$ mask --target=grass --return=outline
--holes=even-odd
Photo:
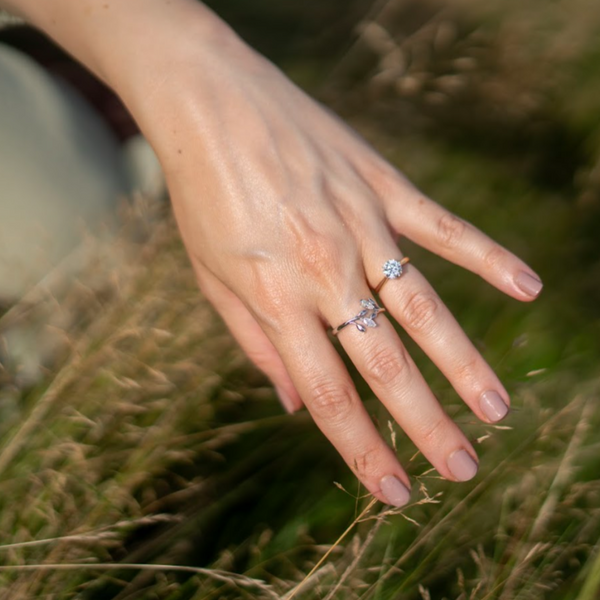
[[[599,378],[600,340],[599,180],[600,140],[596,107],[599,10],[591,0],[473,3],[440,4],[392,0],[376,4],[354,39],[331,35],[321,72],[314,67],[325,47],[294,33],[309,57],[309,70],[288,47],[277,56],[295,79],[309,83],[423,190],[524,257],[541,273],[547,287],[535,305],[519,305],[475,277],[405,242],[402,247],[422,269],[507,386],[513,399],[513,412],[500,427],[479,424],[420,351],[405,340],[436,394],[478,447],[482,468],[474,482],[457,485],[440,480],[357,378],[368,409],[410,473],[417,491],[410,507],[394,512],[367,497],[306,414],[284,416],[267,381],[250,366],[198,291],[171,217],[138,204],[128,221],[139,235],[123,234],[122,258],[98,284],[98,265],[92,265],[73,287],[39,290],[33,306],[14,307],[2,317],[0,328],[20,316],[33,324],[50,318],[64,339],[63,352],[38,386],[24,391],[15,386],[14,368],[3,372],[0,411],[0,598],[165,599],[271,598],[468,600],[557,599],[591,600],[600,594]],[[235,22],[235,2],[227,5]]]

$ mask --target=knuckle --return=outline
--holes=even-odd
[[[349,385],[333,381],[321,381],[313,383],[310,390],[310,401],[308,405],[314,417],[318,419],[336,423],[345,421],[353,412],[357,400]]]
[[[310,237],[306,238],[300,258],[302,270],[308,274],[320,273],[324,270],[331,271],[331,268],[339,262],[340,254],[338,245],[336,240],[325,235],[313,233]]]
[[[477,356],[471,356],[466,359],[461,361],[456,368],[456,378],[462,382],[475,380],[476,375],[479,371],[480,363],[480,358]]]
[[[253,299],[252,306],[252,314],[260,325],[264,331],[269,331],[283,335],[286,321],[290,319],[290,315],[295,312],[296,308],[288,293],[283,291],[276,285],[270,286],[257,286],[251,295]]]
[[[378,448],[374,447],[371,447],[357,452],[353,460],[351,467],[355,474],[359,477],[364,477],[378,471],[378,466],[380,462],[380,453]]]
[[[343,233],[337,230],[335,226],[327,229],[315,227],[314,223],[304,215],[301,211],[289,209],[285,214],[286,230],[289,236],[290,253],[297,261],[297,267],[303,276],[321,278],[325,275],[331,276],[332,270],[337,269],[343,258]]]
[[[383,198],[389,197],[398,187],[400,178],[398,172],[388,164],[381,161],[377,161],[368,168],[367,178],[374,192]]]
[[[506,250],[497,245],[493,245],[492,248],[487,251],[484,256],[484,262],[487,267],[493,269],[498,267],[505,261],[507,254]]]
[[[437,315],[441,306],[441,301],[436,295],[430,292],[422,291],[418,291],[411,295],[408,299],[404,308],[404,318],[406,327],[414,331],[425,331],[430,327]]]
[[[406,353],[403,348],[381,347],[370,353],[365,363],[366,377],[369,382],[380,387],[386,387],[390,385],[408,372],[409,365]]]
[[[440,440],[444,440],[448,436],[447,427],[447,418],[444,416],[440,416],[432,421],[428,421],[425,426],[424,426],[420,436],[423,443],[428,446],[432,446],[438,448],[440,445]]]
[[[438,223],[438,230],[437,230],[439,242],[444,246],[448,248],[454,248],[459,245],[463,238],[467,227],[466,223],[461,219],[450,213],[445,213],[440,219]]]

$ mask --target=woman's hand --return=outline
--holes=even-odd
[[[306,405],[316,422],[368,490],[383,501],[399,506],[409,501],[409,479],[369,417],[327,331],[356,315],[382,278],[382,264],[389,259],[402,257],[396,243],[400,235],[478,274],[504,292],[522,301],[533,300],[542,288],[538,277],[520,260],[473,227],[424,196],[344,124],[302,92],[267,61],[250,49],[205,8],[187,0],[174,0],[155,12],[163,16],[155,26],[174,33],[169,20],[179,23],[179,34],[165,47],[165,31],[156,34],[163,44],[124,62],[137,65],[137,74],[128,80],[126,65],[117,66],[98,50],[88,62],[121,93],[158,154],[166,174],[177,220],[201,288],[254,362],[270,377],[289,412]],[[379,296],[388,313],[377,316],[377,327],[362,332],[351,326],[339,331],[339,340],[356,367],[398,423],[442,476],[458,482],[472,478],[478,469],[475,450],[454,422],[446,415],[403,346],[389,319],[398,321],[442,371],[465,402],[482,421],[494,422],[507,413],[509,400],[506,390],[413,262],[401,278],[387,282]]]
[[[157,104],[161,127],[151,135],[165,169],[177,219],[201,287],[254,362],[271,378],[288,410],[295,410],[304,402],[316,422],[371,493],[394,505],[408,501],[408,478],[371,421],[326,331],[354,316],[382,278],[382,263],[401,256],[395,243],[399,234],[478,274],[507,293],[521,300],[533,300],[542,284],[525,264],[468,224],[426,198],[347,127],[302,92],[271,65],[234,41],[231,46],[190,61],[168,82]],[[375,329],[346,328],[338,334],[341,344],[379,399],[442,476],[460,482],[476,475],[477,457],[470,443],[437,402],[386,316],[380,315]],[[505,389],[415,265],[411,264],[400,279],[387,282],[380,295],[390,317],[398,321],[438,366],[479,419],[489,422],[500,420],[508,410],[509,399]]]

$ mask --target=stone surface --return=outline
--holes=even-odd
[[[399,261],[392,259],[387,261],[383,266],[383,272],[386,278],[391,279],[395,279],[400,277],[403,272],[403,268]]]
[[[360,301],[362,306],[366,309],[373,310],[377,309],[378,307],[374,300],[370,299],[364,299]]]

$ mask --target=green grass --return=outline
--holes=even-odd
[[[365,42],[330,36],[330,57],[320,72],[314,59],[324,48],[317,45],[308,68],[287,47],[278,56],[293,76],[310,84],[427,193],[524,257],[544,277],[545,289],[539,300],[527,306],[505,297],[478,278],[408,243],[402,247],[429,279],[504,382],[512,396],[513,412],[499,428],[478,423],[439,373],[413,344],[406,341],[435,393],[477,445],[482,470],[472,483],[455,484],[440,480],[398,428],[394,428],[396,448],[417,489],[412,506],[397,512],[376,504],[358,520],[370,500],[305,413],[284,416],[267,381],[251,367],[200,294],[170,216],[152,222],[146,241],[128,245],[128,257],[95,292],[82,274],[80,284],[62,294],[54,304],[81,316],[66,332],[66,352],[41,384],[24,394],[11,386],[11,373],[2,375],[0,466],[0,598],[162,599],[166,600],[279,597],[376,600],[409,599],[594,599],[600,594],[600,452],[597,366],[600,360],[600,175],[600,132],[596,107],[599,10],[591,0],[535,2],[459,3],[452,9],[427,8],[428,19],[398,19],[388,12],[379,18],[413,62],[405,73],[382,85],[380,56]],[[358,377],[356,383],[387,441],[392,441],[388,416]],[[458,92],[443,91],[461,58],[477,59]],[[411,96],[396,80],[415,76],[424,86]],[[311,49],[311,39],[296,32],[297,48]],[[454,24],[453,35],[440,38],[441,23]],[[410,12],[418,3],[387,2]],[[227,8],[235,21],[235,1]]]

